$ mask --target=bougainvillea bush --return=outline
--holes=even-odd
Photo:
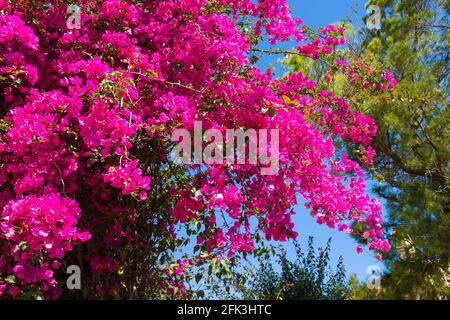
[[[346,76],[361,90],[390,90],[396,81],[388,71],[373,69],[362,61],[350,61],[338,48],[345,45],[344,28],[333,25],[313,31],[292,17],[285,0],[156,0],[150,1],[78,0],[81,10],[80,29],[68,28],[68,1],[0,0],[0,296],[7,298],[133,298],[190,297],[188,271],[212,265],[229,269],[239,259],[254,252],[258,241],[268,240],[283,241],[297,237],[292,221],[293,209],[301,197],[317,223],[352,234],[351,222],[365,223],[368,246],[379,256],[390,248],[381,231],[380,202],[366,195],[363,165],[370,165],[373,154],[370,143],[377,126],[371,118],[353,111],[345,100],[333,94],[333,78],[338,74]],[[175,142],[170,139],[173,129],[193,130],[194,121],[202,121],[204,128],[279,129],[279,169],[276,175],[261,175],[261,165],[220,163],[211,165],[173,163],[169,156]],[[294,39],[298,45],[291,53],[321,61],[327,69],[327,87],[321,87],[300,72],[277,78],[255,64],[261,55],[274,52],[279,43]],[[66,268],[71,265],[80,266],[82,278],[82,290],[69,291],[66,287]],[[358,159],[351,158],[338,147],[344,142],[354,146],[352,152],[359,155]],[[268,42],[273,49],[263,51],[259,45]],[[178,248],[187,248],[182,256],[175,254]]]

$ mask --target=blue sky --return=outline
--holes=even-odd
[[[365,4],[368,0],[287,0],[292,10],[293,17],[304,19],[304,24],[315,29],[319,27],[335,23],[351,15],[352,22],[358,27],[362,25],[362,19],[361,19],[365,12]],[[269,66],[271,67],[273,72],[276,76],[280,76],[286,71],[280,63],[275,64],[278,58],[282,58],[282,56],[280,55],[276,57],[266,56],[259,60],[258,64],[263,70]],[[276,46],[285,49],[292,49],[297,44],[293,41],[279,44]],[[268,49],[269,45],[263,46],[264,49]]]
[[[351,7],[355,8],[358,7],[358,18],[360,19],[364,12],[364,6],[367,0],[287,0],[293,9],[293,14],[295,17],[299,17],[303,19],[306,25],[315,28],[339,21],[351,13]],[[357,22],[355,18],[353,22]]]
[[[295,224],[295,229],[299,234],[299,241],[306,250],[307,241],[309,236],[314,236],[316,247],[320,246],[324,247],[329,237],[332,237],[331,251],[330,253],[332,265],[336,265],[338,258],[342,255],[345,261],[345,266],[348,274],[355,272],[360,280],[365,280],[367,277],[367,268],[371,265],[377,265],[383,269],[382,263],[377,261],[372,253],[369,253],[366,247],[363,254],[357,254],[355,248],[357,244],[350,236],[343,232],[328,228],[324,225],[318,225],[303,206],[300,205],[296,207],[296,214],[293,219]],[[311,27],[315,28],[328,25],[339,21],[349,15],[352,11],[352,7],[358,10],[352,17],[353,22],[357,25],[362,25],[361,19],[365,12],[364,6],[367,0],[288,0],[293,10],[293,15],[303,19],[305,24]],[[260,66],[263,67],[275,61],[276,57],[268,57],[259,62]],[[293,245],[285,245],[288,250],[288,255],[293,256]],[[286,48],[292,48],[295,44],[291,42],[283,45]],[[275,74],[279,75],[283,73],[283,70],[279,70]],[[366,190],[370,192],[370,185]]]

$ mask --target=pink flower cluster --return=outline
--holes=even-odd
[[[139,193],[140,200],[144,200],[147,198],[146,191],[150,190],[150,185],[151,179],[147,176],[143,177],[141,169],[137,168],[138,163],[139,162],[135,160],[130,162],[126,161],[124,162],[123,166],[109,167],[108,172],[104,176],[104,182],[109,183],[114,187],[122,190],[122,195],[129,195],[134,192]]]
[[[10,255],[3,254],[0,258],[0,273],[10,273],[17,279],[17,283],[23,286],[27,284],[38,285],[41,290],[46,291],[56,286],[53,269],[58,269],[61,264],[57,262],[64,257],[65,253],[72,250],[74,244],[87,241],[91,237],[89,232],[80,230],[77,225],[81,213],[77,203],[69,198],[63,198],[58,193],[40,197],[29,196],[17,201],[13,200],[6,205],[1,212],[0,233],[0,246],[3,253],[10,252]]]

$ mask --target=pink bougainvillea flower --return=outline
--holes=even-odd
[[[65,279],[59,269],[75,262],[82,267],[90,297],[109,298],[133,287],[121,285],[128,281],[139,281],[138,286],[153,286],[182,298],[187,289],[180,279],[187,269],[217,259],[224,263],[253,253],[258,239],[285,241],[297,237],[292,217],[301,198],[317,223],[352,234],[352,222],[364,223],[366,230],[363,236],[371,250],[379,254],[391,250],[388,241],[383,239],[380,202],[367,194],[363,168],[373,162],[374,150],[369,147],[377,129],[373,119],[353,110],[349,102],[333,93],[335,74],[340,73],[358,88],[368,90],[391,90],[396,84],[394,74],[351,59],[339,48],[346,43],[343,26],[330,25],[313,32],[290,14],[287,0],[186,0],[134,1],[112,0],[81,0],[80,30],[67,28],[67,1],[52,1],[52,6],[43,6],[40,1],[0,0],[0,295],[16,298],[31,291],[47,299],[65,298]],[[175,144],[171,139],[174,129],[183,129],[194,136],[194,127],[200,120],[204,130],[214,129],[226,136],[228,129],[279,130],[279,170],[273,175],[261,175],[262,163],[177,164],[170,159]],[[328,61],[324,84],[315,81],[299,71],[279,78],[255,65],[259,44],[265,39],[273,45],[292,40],[299,54],[310,59]],[[197,241],[196,252],[179,262],[168,253],[191,240]],[[354,159],[337,149],[342,140],[359,155]],[[131,280],[127,271],[131,270],[140,276]],[[12,287],[7,280],[16,281]]]

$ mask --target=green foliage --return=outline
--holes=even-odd
[[[382,280],[383,289],[381,295],[388,298],[446,298],[450,296],[449,281],[450,224],[449,207],[449,132],[450,116],[448,107],[449,97],[449,66],[448,3],[437,1],[402,0],[398,1],[371,1],[381,6],[385,15],[380,32],[369,32],[360,44],[363,49],[362,59],[382,63],[394,73],[399,82],[394,91],[368,98],[363,94],[353,92],[352,101],[376,119],[379,129],[373,145],[378,154],[373,173],[382,177],[385,182],[377,185],[373,190],[388,201],[389,230],[394,249],[385,261],[388,269]]]
[[[385,259],[387,271],[382,280],[382,289],[378,298],[413,299],[445,299],[450,297],[450,246],[449,181],[450,115],[448,107],[449,99],[449,25],[448,20],[450,7],[448,1],[430,0],[370,0],[367,5],[379,5],[383,14],[381,30],[361,30],[353,33],[348,49],[354,57],[374,66],[383,66],[393,72],[399,83],[394,90],[376,94],[370,89],[365,91],[355,87],[350,83],[340,81],[336,89],[352,102],[352,107],[374,118],[378,126],[378,132],[372,146],[377,152],[373,167],[370,171],[374,180],[379,180],[374,185],[374,193],[386,200],[388,219],[385,231],[389,234],[393,250]],[[293,69],[317,76],[317,67],[300,64],[292,59]],[[365,230],[356,226],[356,238]]]
[[[316,253],[314,246],[313,238],[309,237],[308,248],[306,254],[302,252],[301,248],[298,242],[294,243],[296,251],[296,257],[293,262],[288,259],[285,250],[277,255],[278,261],[278,265],[273,265],[273,259],[260,260],[259,265],[251,280],[247,289],[244,293],[244,298],[251,299],[311,300],[323,299],[332,300],[338,300],[345,299],[350,291],[346,281],[346,274],[343,259],[341,256],[334,271],[329,264],[330,260],[329,256],[331,237],[328,241],[325,249],[319,248]]]
[[[380,292],[376,290],[368,288],[368,286],[364,282],[362,283],[358,280],[356,274],[351,274],[349,278],[348,284],[350,291],[348,297],[351,300],[373,300],[380,299],[381,297]]]

